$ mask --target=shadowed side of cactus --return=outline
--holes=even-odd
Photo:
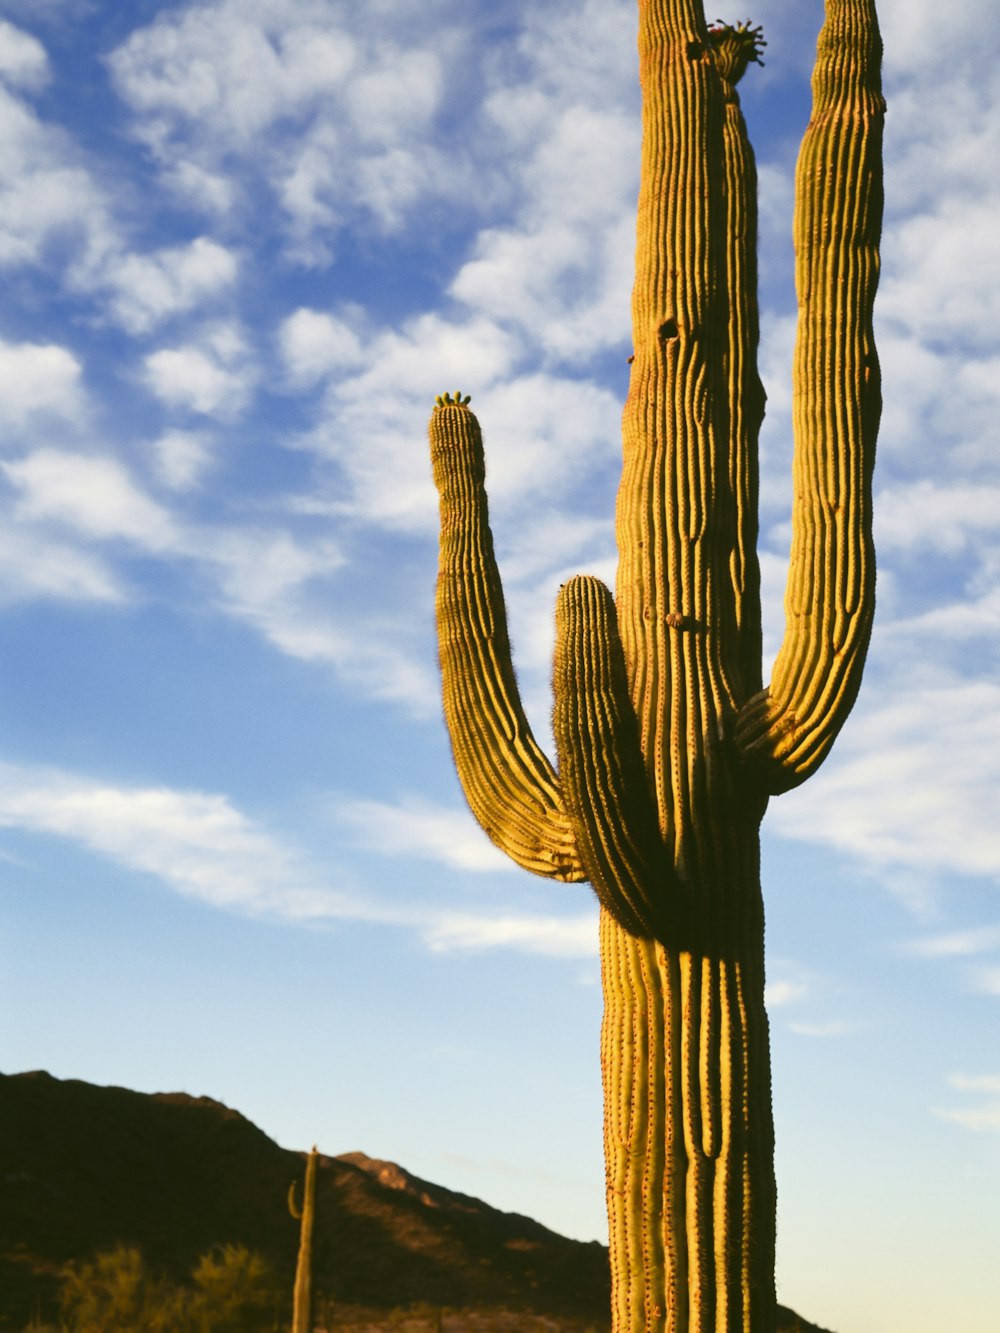
[[[827,0],[813,81],[813,111],[796,170],[795,236],[799,321],[793,374],[794,504],[784,638],[767,687],[763,688],[757,540],[757,441],[765,399],[757,372],[756,179],[736,84],[764,43],[749,24],[706,26],[701,0],[638,0],[643,123],[630,388],[623,414],[623,470],[617,505],[618,573],[615,597],[596,578],[572,578],[558,594],[554,673],[556,766],[533,739],[514,679],[501,585],[490,535],[480,426],[462,394],[440,396],[430,422],[431,455],[442,515],[437,611],[445,713],[458,772],[472,810],[493,841],[526,869],[563,881],[589,880],[601,903],[600,936],[605,1009],[601,1035],[613,1322],[616,1333],[774,1333],[775,1187],[758,827],[769,798],[805,780],[825,757],[857,694],[874,611],[871,480],[881,392],[871,325],[881,223],[881,47],[873,0]]]
[[[317,1149],[314,1145],[306,1160],[306,1169],[301,1208],[296,1203],[297,1182],[293,1181],[289,1188],[288,1197],[289,1212],[293,1218],[300,1221],[300,1240],[294,1288],[292,1333],[312,1333],[313,1323],[312,1252],[315,1211],[316,1180],[318,1157]]]

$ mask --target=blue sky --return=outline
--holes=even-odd
[[[0,851],[2,1066],[154,1090],[181,1088],[234,1104],[287,1147],[365,1151],[581,1238],[604,1237],[595,908],[587,889],[536,881],[507,865],[473,825],[457,788],[439,712],[432,619],[437,513],[423,432],[436,392],[469,391],[486,431],[492,511],[521,683],[538,732],[546,730],[553,593],[571,572],[613,576],[619,406],[626,386],[638,125],[633,0],[370,0],[364,6],[328,0],[3,0],[0,11]],[[885,0],[887,214],[878,325],[886,401],[876,480],[879,610],[866,681],[854,714],[820,775],[769,808],[763,850],[778,1147],[780,1298],[841,1333],[996,1333],[1000,1174],[1000,458],[1000,319],[1000,85],[988,1]],[[761,451],[766,654],[776,651],[789,529],[792,167],[805,116],[819,2],[759,0],[768,60],[741,85],[761,175],[762,368],[770,401]]]

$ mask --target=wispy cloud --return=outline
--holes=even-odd
[[[197,207],[199,194],[220,211],[263,186],[285,215],[286,255],[306,264],[328,263],[334,236],[347,219],[364,215],[383,229],[394,229],[422,199],[453,194],[455,174],[428,133],[444,94],[444,59],[455,54],[458,29],[436,28],[430,20],[421,32],[405,21],[372,26],[361,16],[306,0],[269,0],[250,9],[234,0],[219,0],[161,14],[151,23],[137,29],[107,60],[116,88],[132,110],[135,134],[148,146],[161,166],[164,182]]]
[[[965,958],[1000,950],[1000,926],[983,926],[947,932],[908,942],[904,947],[907,953],[930,958]]]
[[[466,810],[445,807],[419,797],[410,797],[395,803],[343,797],[336,799],[333,807],[336,818],[353,829],[360,845],[377,850],[389,856],[413,856],[438,862],[459,870],[477,872],[494,872],[512,869],[512,863],[491,843]]]
[[[53,536],[8,529],[0,533],[0,600],[4,603],[23,603],[39,599],[71,602],[122,603],[128,599],[126,589],[108,561],[93,552]]]
[[[857,1030],[857,1025],[848,1021],[835,1019],[813,1022],[795,1021],[788,1024],[790,1030],[797,1035],[812,1038],[833,1038],[847,1035]]]
[[[0,762],[0,827],[68,840],[127,869],[151,876],[173,891],[216,908],[300,924],[352,922],[409,930],[435,953],[506,949],[565,958],[589,957],[597,952],[595,911],[565,918],[508,912],[457,912],[430,902],[390,903],[359,887],[350,873],[317,869],[306,853],[246,814],[224,794],[150,786],[125,785],[65,771]]]
[[[320,885],[295,854],[257,826],[221,795],[156,787],[127,787],[65,772],[2,764],[0,768],[0,824],[72,840],[127,867],[157,877],[173,889],[213,905],[298,919],[335,916],[349,911],[349,900]]]
[[[1000,1132],[1000,1075],[970,1075],[955,1073],[948,1076],[948,1082],[953,1089],[980,1098],[978,1105],[955,1108],[942,1109],[934,1108],[933,1113],[940,1118],[949,1120],[975,1132]]]
[[[774,803],[769,818],[771,828],[786,837],[829,845],[854,855],[875,868],[901,867],[928,874],[949,873],[1000,877],[1000,835],[995,818],[996,794],[1000,788],[1000,689],[989,681],[965,680],[942,673],[937,682],[925,685],[894,682],[888,702],[870,701],[842,736],[826,771],[795,792]]]
[[[238,277],[238,258],[232,251],[203,235],[182,246],[166,247],[149,254],[130,253],[118,258],[107,267],[104,280],[111,292],[110,309],[113,316],[132,334],[148,333],[161,322],[177,315],[203,309],[216,298],[232,290]]]
[[[0,81],[17,88],[36,90],[48,82],[50,71],[47,53],[38,39],[0,18]]]
[[[479,952],[499,948],[513,948],[522,952],[567,958],[596,957],[598,950],[596,911],[573,918],[548,918],[514,914],[493,916],[443,912],[421,932],[431,950],[442,952],[452,951]]]
[[[31,104],[31,96],[42,91],[49,77],[48,58],[37,39],[4,21],[0,34],[0,140],[4,168],[0,182],[0,268],[41,264],[54,240],[69,240],[77,261],[85,266],[98,263],[112,242],[114,233],[107,197],[89,169],[84,156],[66,131],[43,120]]]
[[[206,327],[194,338],[182,344],[159,348],[145,357],[145,381],[151,391],[169,407],[200,416],[229,420],[238,415],[249,402],[255,383],[255,373],[248,346],[240,329],[232,323],[224,322]]]
[[[82,384],[82,367],[77,355],[59,344],[13,343],[0,340],[0,421],[14,429],[54,418],[77,422],[81,417],[85,402]]]
[[[31,522],[55,520],[91,538],[101,540],[128,539],[152,550],[177,550],[180,537],[168,513],[134,486],[125,469],[112,458],[69,453],[53,449],[40,449],[19,460],[0,464],[0,468],[18,493],[14,517]]]
[[[768,980],[765,986],[765,1004],[769,1010],[792,1004],[806,997],[809,992],[809,987],[803,979],[784,978]]]

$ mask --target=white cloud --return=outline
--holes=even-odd
[[[166,404],[174,409],[226,420],[238,415],[250,399],[255,383],[255,371],[241,333],[231,323],[208,327],[196,341],[151,352],[145,359],[145,380],[150,390]]]
[[[55,522],[74,528],[83,535],[100,540],[124,539],[150,550],[165,552],[178,548],[178,534],[169,515],[135,487],[120,464],[107,457],[92,457],[50,449],[40,449],[22,459],[0,465],[7,478],[20,492],[15,511],[17,519],[33,522]]]
[[[444,807],[417,797],[410,797],[395,803],[346,798],[337,799],[334,807],[336,818],[352,827],[360,844],[391,856],[413,856],[439,862],[455,869],[473,872],[494,872],[512,869],[512,863],[486,837],[467,810]]]
[[[588,361],[629,338],[628,290],[631,284],[634,220],[631,207],[606,227],[593,230],[570,226],[560,219],[534,231],[481,232],[474,257],[463,266],[450,287],[451,294],[471,309],[516,326],[521,336],[545,358],[573,363]]]
[[[1000,1103],[982,1107],[962,1110],[955,1109],[951,1110],[934,1109],[934,1114],[941,1118],[952,1121],[976,1132],[1000,1132]]]
[[[114,572],[102,558],[77,545],[5,525],[0,534],[0,601],[7,603],[35,600],[84,601],[113,604],[125,601],[126,594]]]
[[[922,874],[962,874],[1000,877],[1000,834],[995,815],[1000,784],[1000,688],[989,681],[968,681],[941,673],[934,682],[906,687],[895,681],[888,701],[869,704],[853,716],[825,769],[800,788],[771,803],[768,826],[782,836],[834,847],[880,869],[900,867]]]
[[[213,460],[210,440],[205,434],[190,431],[170,430],[151,445],[154,456],[157,473],[161,482],[171,490],[181,492],[190,490],[197,486]]]
[[[435,315],[422,317],[400,332],[384,331],[365,344],[364,369],[332,386],[320,421],[305,441],[320,454],[338,462],[337,506],[368,523],[424,531],[437,529],[437,506],[426,446],[421,443],[436,393],[475,388],[474,407],[483,427],[487,451],[488,486],[491,500],[509,507],[538,508],[553,489],[566,507],[578,500],[588,469],[617,453],[620,405],[612,394],[589,383],[540,373],[518,376],[514,372],[512,339],[491,322],[479,319],[451,325]]]
[[[286,214],[289,256],[306,264],[329,262],[333,235],[348,215],[366,214],[383,226],[394,226],[420,199],[454,192],[453,179],[427,136],[444,88],[443,59],[456,40],[446,32],[402,33],[387,15],[380,23],[309,0],[292,5],[273,0],[261,0],[251,10],[237,0],[211,0],[195,8],[161,13],[152,23],[136,30],[108,59],[115,85],[134,113],[136,133],[152,150],[169,184],[184,191],[201,191],[208,180],[215,209],[230,205],[250,183],[261,180]]]
[[[892,265],[879,294],[880,319],[896,321],[931,346],[954,340],[967,347],[994,346],[996,338],[997,292],[1000,282],[1000,248],[993,211],[1000,191],[987,186],[980,195],[961,198],[948,196],[932,210],[898,222],[891,236]]]
[[[435,52],[426,48],[413,50],[386,44],[376,54],[377,63],[358,70],[347,89],[347,105],[360,137],[382,145],[397,141],[415,124],[426,125],[439,105],[442,80],[441,60]]]
[[[620,68],[621,42],[600,44],[600,33],[621,20],[588,4],[586,17],[576,14],[568,25],[562,13],[529,14],[521,52],[524,62],[522,78],[509,80],[487,96],[483,108],[498,140],[489,154],[505,166],[513,205],[511,222],[480,232],[472,254],[454,277],[449,292],[472,310],[514,327],[535,358],[581,364],[628,338],[639,155],[638,116],[622,109],[634,87],[634,71]]]
[[[523,952],[566,958],[594,957],[598,952],[598,931],[595,911],[572,918],[522,916],[511,914],[491,917],[457,913],[441,913],[422,932],[427,945],[436,952],[459,951],[477,952],[500,948],[513,948]]]
[[[505,913],[494,916],[445,912],[428,903],[397,906],[333,885],[301,853],[252,820],[224,795],[164,787],[116,784],[65,771],[0,762],[0,826],[66,839],[129,870],[155,877],[175,892],[218,908],[303,924],[328,921],[362,922],[413,930],[433,952],[478,951],[503,948],[564,958],[591,957],[597,952],[596,912],[565,919]]]
[[[341,609],[335,616],[331,611],[331,599],[318,596],[311,587],[345,567],[345,557],[331,540],[302,544],[286,533],[249,530],[197,534],[193,552],[207,564],[217,581],[219,603],[226,612],[251,625],[281,652],[304,661],[328,664],[374,697],[396,700],[424,713],[438,704],[438,685],[433,669],[401,647],[399,626],[390,634],[371,624],[368,616]]]
[[[215,906],[302,920],[352,914],[349,902],[316,881],[316,877],[301,866],[295,854],[237,810],[224,796],[158,787],[124,787],[69,773],[0,764],[0,825],[67,838],[130,869],[157,876],[175,890]]]
[[[905,946],[906,952],[919,956],[932,958],[939,957],[967,957],[1000,949],[1000,927],[989,926],[949,932],[912,941]]]
[[[1000,1132],[1000,1075],[968,1075],[955,1073],[948,1076],[948,1083],[958,1091],[985,1097],[990,1099],[976,1106],[952,1109],[934,1109],[934,1115],[961,1125],[975,1132]]]
[[[163,320],[180,313],[188,313],[233,288],[238,272],[238,262],[235,253],[202,235],[186,245],[162,249],[149,255],[131,254],[116,258],[107,268],[107,280],[112,289],[111,308],[113,315],[131,333],[147,333]]]
[[[83,163],[81,154],[64,132],[44,123],[24,101],[10,93],[0,83],[0,267],[40,263],[54,239],[71,239],[76,263],[85,268],[98,262],[113,242],[113,232],[105,195]]]
[[[331,28],[323,30],[308,22],[296,22],[287,7],[257,4],[254,11],[232,2],[202,4],[185,10],[161,13],[151,24],[137,29],[108,59],[118,90],[137,112],[151,119],[145,130],[151,138],[161,138],[188,122],[203,126],[230,147],[257,148],[261,134],[279,118],[304,112],[319,100],[333,95],[355,63],[356,54],[352,38]]]
[[[813,1038],[829,1038],[847,1035],[856,1029],[854,1024],[841,1020],[830,1020],[818,1022],[804,1022],[798,1021],[789,1023],[789,1030],[798,1035]]]
[[[765,986],[765,1003],[768,1010],[797,1002],[806,996],[809,988],[803,981],[787,979],[768,981]]]
[[[878,549],[926,550],[953,553],[977,542],[984,534],[1000,533],[1000,480],[995,484],[934,482],[924,479],[905,486],[881,490],[875,498],[875,524]]]
[[[359,336],[344,321],[328,314],[301,307],[284,321],[279,332],[279,344],[290,382],[297,387],[308,387],[340,371],[355,368],[365,360]]]
[[[948,1083],[959,1091],[992,1093],[1000,1096],[1000,1076],[996,1075],[978,1076],[972,1076],[956,1073],[948,1076]]]
[[[35,37],[0,18],[0,79],[15,87],[24,88],[32,91],[44,86],[50,76],[50,72],[47,54],[41,43]]]
[[[0,340],[0,420],[14,427],[24,426],[32,418],[59,417],[72,421],[79,419],[85,406],[81,382],[82,367],[76,356],[65,348],[56,344],[12,343]]]
[[[452,325],[437,315],[426,315],[399,331],[385,330],[364,343],[363,369],[331,386],[318,423],[303,440],[321,456],[337,462],[336,508],[373,524],[429,530],[436,525],[437,506],[426,444],[422,445],[435,394],[471,383],[488,386],[510,370],[513,350],[509,337],[487,320]]]

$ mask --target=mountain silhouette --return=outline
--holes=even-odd
[[[262,1254],[291,1287],[299,1233],[285,1206],[289,1184],[302,1176],[304,1155],[280,1147],[245,1117],[213,1099],[180,1093],[145,1094],[117,1087],[102,1087],[37,1072],[0,1076],[0,1329],[21,1332],[32,1316],[53,1314],[61,1267],[121,1243],[139,1247],[149,1261],[176,1281],[185,1278],[201,1255],[219,1243],[241,1244]],[[607,1247],[564,1238],[526,1216],[502,1212],[475,1198],[420,1179],[395,1164],[354,1152],[319,1158],[313,1281],[322,1299],[377,1313],[419,1305],[468,1311],[544,1316],[557,1328],[608,1329],[609,1283]],[[829,1333],[782,1308],[777,1333]]]

